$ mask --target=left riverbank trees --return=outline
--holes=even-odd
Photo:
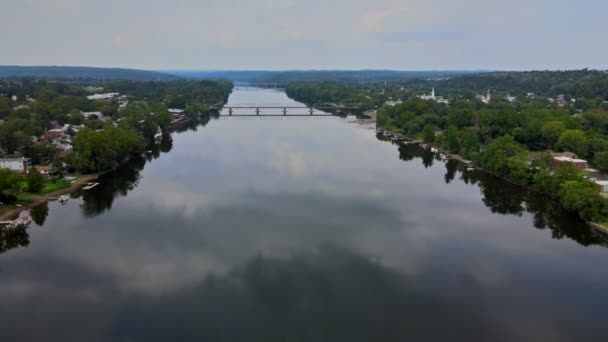
[[[115,166],[117,162],[153,143],[158,137],[159,129],[165,132],[173,119],[166,108],[189,108],[188,112],[193,116],[207,113],[209,105],[225,102],[233,88],[230,81],[200,81],[180,80],[163,82],[157,81],[125,81],[73,80],[68,83],[26,79],[7,81],[0,81],[0,155],[20,155],[31,159],[33,164],[47,165],[58,158],[63,158],[72,168],[81,172],[92,172]],[[106,92],[118,92],[124,97],[105,100],[87,99],[87,88],[91,85]],[[64,133],[60,143],[41,138],[51,129],[56,131],[63,128]],[[85,116],[82,112],[100,112],[103,117]],[[73,145],[72,153],[65,153],[66,145]],[[126,149],[123,141],[128,141],[133,147]],[[64,152],[60,154],[57,147],[61,147]]]

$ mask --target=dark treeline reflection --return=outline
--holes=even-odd
[[[40,226],[44,225],[45,222],[47,217],[48,217],[49,211],[48,203],[44,203],[35,207],[30,210],[30,214],[34,223],[35,223]]]
[[[325,246],[316,252],[297,254],[285,260],[258,256],[222,275],[209,275],[198,284],[178,292],[152,298],[146,296],[132,297],[124,303],[122,311],[115,317],[109,340],[132,341],[323,341],[445,341],[456,335],[463,341],[481,341],[491,339],[491,319],[481,314],[483,310],[471,310],[472,303],[434,296],[428,287],[412,278],[358,254],[340,248]],[[441,322],[441,328],[437,328],[437,322]]]
[[[28,246],[30,242],[29,239],[29,235],[25,227],[23,226],[15,228],[9,228],[6,226],[0,226],[0,254],[8,251],[15,248]]]
[[[479,186],[482,196],[483,203],[490,209],[492,213],[521,216],[525,213],[533,214],[534,226],[539,229],[550,229],[553,239],[569,238],[584,246],[595,245],[608,246],[608,239],[602,234],[592,229],[584,222],[561,209],[558,204],[547,197],[512,184],[480,171],[469,171],[457,161],[449,160],[445,162],[446,172],[444,178],[446,184],[452,183],[458,175],[461,181]],[[439,157],[428,149],[424,148],[417,144],[394,141],[381,135],[376,135],[379,140],[389,142],[398,146],[400,160],[409,161],[420,158],[425,167],[431,167],[435,161],[440,161]]]
[[[137,155],[133,157],[126,163],[114,170],[99,177],[98,181],[101,185],[90,190],[77,193],[73,195],[82,195],[83,202],[82,209],[85,216],[89,217],[93,217],[111,209],[115,198],[122,196],[126,196],[128,192],[136,188],[141,177],[140,173],[144,168],[147,163],[159,157],[161,153],[166,153],[171,151],[173,142],[170,135],[164,135],[161,143],[143,155]]]
[[[28,246],[30,242],[26,226],[22,226],[14,228],[10,228],[4,225],[0,225],[0,254],[15,248]],[[31,209],[30,214],[34,223],[41,226],[44,225],[49,212],[48,204],[44,203]]]

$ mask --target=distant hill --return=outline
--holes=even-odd
[[[179,77],[155,71],[138,70],[134,69],[110,68],[84,67],[62,66],[0,66],[0,78],[8,79],[9,78],[32,78],[54,80],[75,80],[84,79],[111,80],[167,80],[178,79]]]
[[[383,70],[298,70],[276,71],[216,71],[194,70],[166,70],[161,72],[189,78],[214,79],[227,79],[235,81],[272,81],[283,82],[306,81],[310,82],[329,81],[348,83],[373,82],[378,82],[400,80],[414,78],[432,78],[475,73],[489,72],[485,70],[476,70],[472,71],[466,70],[424,71],[405,71]]]
[[[441,70],[419,71],[372,70],[313,70],[309,71],[291,71],[277,72],[270,74],[266,74],[256,80],[263,81],[292,82],[294,81],[313,82],[320,82],[329,81],[343,83],[395,82],[401,82],[412,79],[431,78],[441,78],[458,75],[490,72],[485,70]]]
[[[270,75],[277,72],[269,71],[250,71],[206,70],[161,70],[160,72],[187,78],[202,79],[226,79],[234,81],[251,81],[261,77]]]
[[[426,87],[434,86],[446,90],[471,90],[482,94],[489,89],[493,91],[506,92],[519,95],[530,93],[546,96],[554,96],[561,94],[571,97],[595,98],[608,100],[608,71],[583,69],[583,70],[545,71],[501,72],[455,76],[445,80],[427,81]]]

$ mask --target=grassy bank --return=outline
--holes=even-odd
[[[49,181],[45,183],[41,192],[36,194],[28,193],[23,193],[19,194],[17,204],[0,206],[0,221],[9,220],[16,218],[22,210],[28,210],[49,200],[74,191],[79,189],[88,183],[94,181],[100,174],[79,175],[76,180],[72,182],[69,182],[65,180]]]

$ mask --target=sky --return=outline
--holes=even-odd
[[[4,32],[0,51],[0,65],[61,65],[163,69],[228,70],[357,69],[433,70],[460,69],[530,70],[535,69],[608,69],[608,19],[608,1],[600,0],[357,0],[46,0],[2,0],[0,15],[0,32]]]

